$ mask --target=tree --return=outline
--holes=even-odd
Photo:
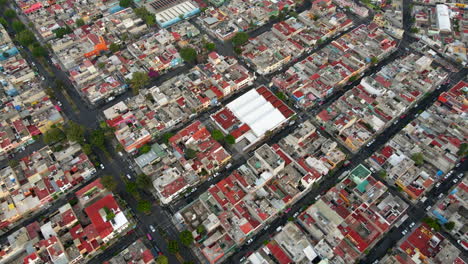
[[[2,53],[2,56],[5,58],[7,58],[11,55],[9,53],[5,51],[5,52]]]
[[[239,47],[234,47],[234,52],[239,55],[242,53],[242,49]]]
[[[5,18],[1,17],[0,18],[0,24],[1,24],[5,27],[7,27],[8,24]]]
[[[18,160],[14,159],[9,159],[8,161],[8,165],[12,168],[13,168],[19,165],[19,164]]]
[[[159,255],[156,260],[156,263],[159,264],[169,264],[168,258],[167,257],[163,255]]]
[[[92,152],[92,148],[91,144],[84,144],[82,147],[83,151],[86,155],[90,155]]]
[[[131,194],[135,196],[138,194],[138,187],[136,183],[131,181],[128,181],[125,186],[126,187],[126,191]]]
[[[120,0],[119,2],[119,6],[126,8],[131,6],[133,3],[133,1],[131,0]]]
[[[235,34],[235,35],[231,40],[234,46],[240,46],[244,44],[248,41],[249,37],[249,35],[245,32],[239,32]]]
[[[7,18],[12,18],[16,17],[16,13],[15,11],[11,9],[8,9],[4,11],[4,16]]]
[[[21,21],[15,19],[12,23],[12,26],[15,32],[17,32],[17,33],[22,31],[27,28],[25,26]]]
[[[58,28],[52,31],[55,33],[55,34],[57,38],[63,38],[64,36],[73,32],[71,28],[67,27],[60,27],[62,28]]]
[[[145,200],[139,200],[137,206],[137,210],[143,213],[148,214],[151,212],[151,203],[149,201]]]
[[[119,51],[120,49],[120,45],[115,43],[111,43],[109,47],[109,50],[113,53],[115,53]]]
[[[459,157],[463,157],[467,155],[468,155],[468,143],[462,143],[460,146],[459,151],[458,149],[457,154]]]
[[[228,134],[225,138],[226,143],[230,144],[231,145],[235,144],[236,139],[235,138],[235,137],[230,134]]]
[[[166,144],[168,144],[170,139],[170,138],[174,136],[174,133],[166,132],[168,133],[163,134],[162,139],[162,141]]]
[[[95,147],[97,147],[103,150],[105,150],[105,135],[103,130],[101,129],[97,129],[93,131],[92,132],[90,138],[90,143]]]
[[[98,63],[97,64],[97,65],[99,69],[103,69],[106,65],[104,62],[100,62]]]
[[[141,189],[147,189],[152,187],[152,183],[151,178],[147,175],[143,173],[141,174],[139,174],[136,179],[136,185]]]
[[[213,130],[211,133],[212,138],[217,141],[221,141],[225,138],[224,137],[223,133],[219,130]]]
[[[387,174],[388,173],[384,170],[380,170],[378,173],[378,176],[381,178],[386,178]]]
[[[178,241],[174,240],[170,240],[167,245],[168,251],[169,253],[174,254],[178,253],[179,251],[179,246]]]
[[[101,179],[101,183],[106,189],[111,191],[115,191],[117,187],[117,183],[112,175],[104,175]]]
[[[455,222],[451,221],[449,222],[448,222],[445,224],[444,225],[445,228],[450,231],[455,227]]]
[[[35,57],[43,57],[47,55],[47,50],[41,46],[39,45],[32,47],[32,55]]]
[[[22,30],[24,31],[19,32],[16,37],[19,43],[24,46],[28,46],[36,41],[36,40],[33,33],[31,31],[27,30]]]
[[[216,47],[215,43],[206,43],[205,46],[204,46],[206,50],[210,51],[214,51],[216,48]]]
[[[156,23],[156,19],[154,14],[150,13],[145,7],[141,7],[139,8],[135,8],[134,11],[136,15],[145,21],[145,22],[148,26],[152,26]]]
[[[349,78],[349,82],[353,82],[357,80],[358,78],[358,76],[357,75],[353,75]]]
[[[140,153],[142,154],[147,153],[151,150],[151,146],[147,144],[143,145],[139,150]]]
[[[436,231],[440,231],[441,227],[439,223],[435,219],[428,217],[426,217],[421,220],[425,223],[430,227]]]
[[[148,75],[144,72],[134,72],[130,81],[130,84],[134,94],[136,95],[138,94],[140,89],[145,87],[146,86],[150,83],[150,79]]]
[[[106,220],[109,221],[113,220],[115,217],[115,213],[113,211],[106,207],[103,207],[104,211],[106,214]]]
[[[84,142],[84,134],[85,130],[84,126],[78,124],[78,123],[71,121],[69,121],[67,125],[65,127],[65,132],[66,136],[69,141],[77,142],[81,144]]]
[[[197,233],[201,235],[204,235],[206,232],[206,227],[205,229],[204,225],[199,225],[196,229]],[[183,241],[182,243],[184,243]],[[181,240],[182,242],[182,239]]]
[[[77,27],[81,27],[85,25],[85,21],[82,19],[80,18],[75,21]]]
[[[190,246],[193,243],[194,239],[194,238],[191,232],[187,230],[184,231],[183,231],[179,234],[179,238],[182,244],[186,246]],[[198,229],[197,227],[197,231],[198,233]],[[202,224],[201,226],[203,227]],[[201,231],[200,233],[202,233]]]
[[[422,153],[416,153],[412,155],[411,158],[415,163],[418,166],[422,165],[423,163],[424,165],[424,157]]]
[[[418,33],[419,31],[419,29],[415,27],[414,27],[410,29],[410,32],[413,33]]]
[[[187,62],[191,63],[195,61],[197,57],[197,53],[195,49],[189,47],[185,47],[180,50],[179,53],[182,59]]]
[[[377,57],[373,56],[371,59],[371,63],[373,64],[377,64],[379,60],[378,59]]]
[[[64,138],[65,140],[65,135],[62,130],[56,127],[49,129],[48,131],[44,133],[43,138],[44,143],[49,144],[58,142],[63,140]]]
[[[0,0],[0,6],[2,6],[7,5],[5,4],[9,1],[7,0]]]
[[[192,159],[196,157],[197,151],[190,148],[186,148],[184,152],[186,160],[187,159]]]

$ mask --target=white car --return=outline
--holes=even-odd
[[[403,233],[401,234],[406,235],[408,231],[406,229],[401,232]]]
[[[103,169],[106,167],[102,164],[100,164],[100,168]]]
[[[454,183],[457,183],[458,181],[458,179],[456,178],[455,179],[454,178],[452,182]]]
[[[374,139],[370,141],[366,146],[369,147],[375,142],[375,139]]]
[[[438,182],[435,186],[436,188],[440,187],[441,183],[442,182]]]
[[[118,154],[118,155],[122,157],[123,155],[123,153],[119,151]]]
[[[126,177],[129,179],[131,179],[131,175],[130,174],[126,174]]]
[[[156,232],[156,228],[155,230],[154,226],[150,225],[149,227],[152,233],[153,231],[153,233]]]
[[[62,106],[62,103],[59,101],[57,101],[57,104],[60,106]]]
[[[411,228],[415,226],[415,222],[413,222],[408,226]]]
[[[462,174],[461,172],[457,177],[460,179],[464,176],[463,172]]]

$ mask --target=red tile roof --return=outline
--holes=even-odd
[[[109,194],[91,205],[85,208],[85,211],[89,218],[91,222],[94,226],[100,237],[103,239],[113,232],[113,228],[110,222],[105,220],[100,214],[100,210],[106,207],[107,208],[116,212],[120,212],[120,209],[112,194]]]

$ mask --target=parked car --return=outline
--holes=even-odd
[[[156,230],[153,225],[150,225],[149,227],[152,233],[153,231],[153,233],[156,232]]]
[[[129,179],[131,179],[131,175],[130,174],[126,174],[126,177]]]
[[[153,240],[152,236],[148,233],[146,235],[148,239],[148,240],[152,241]]]

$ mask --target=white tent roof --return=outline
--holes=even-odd
[[[265,132],[274,128],[286,120],[286,117],[259,93],[254,88],[227,105],[227,107],[241,122],[245,123],[249,126],[256,137],[261,137]]]

